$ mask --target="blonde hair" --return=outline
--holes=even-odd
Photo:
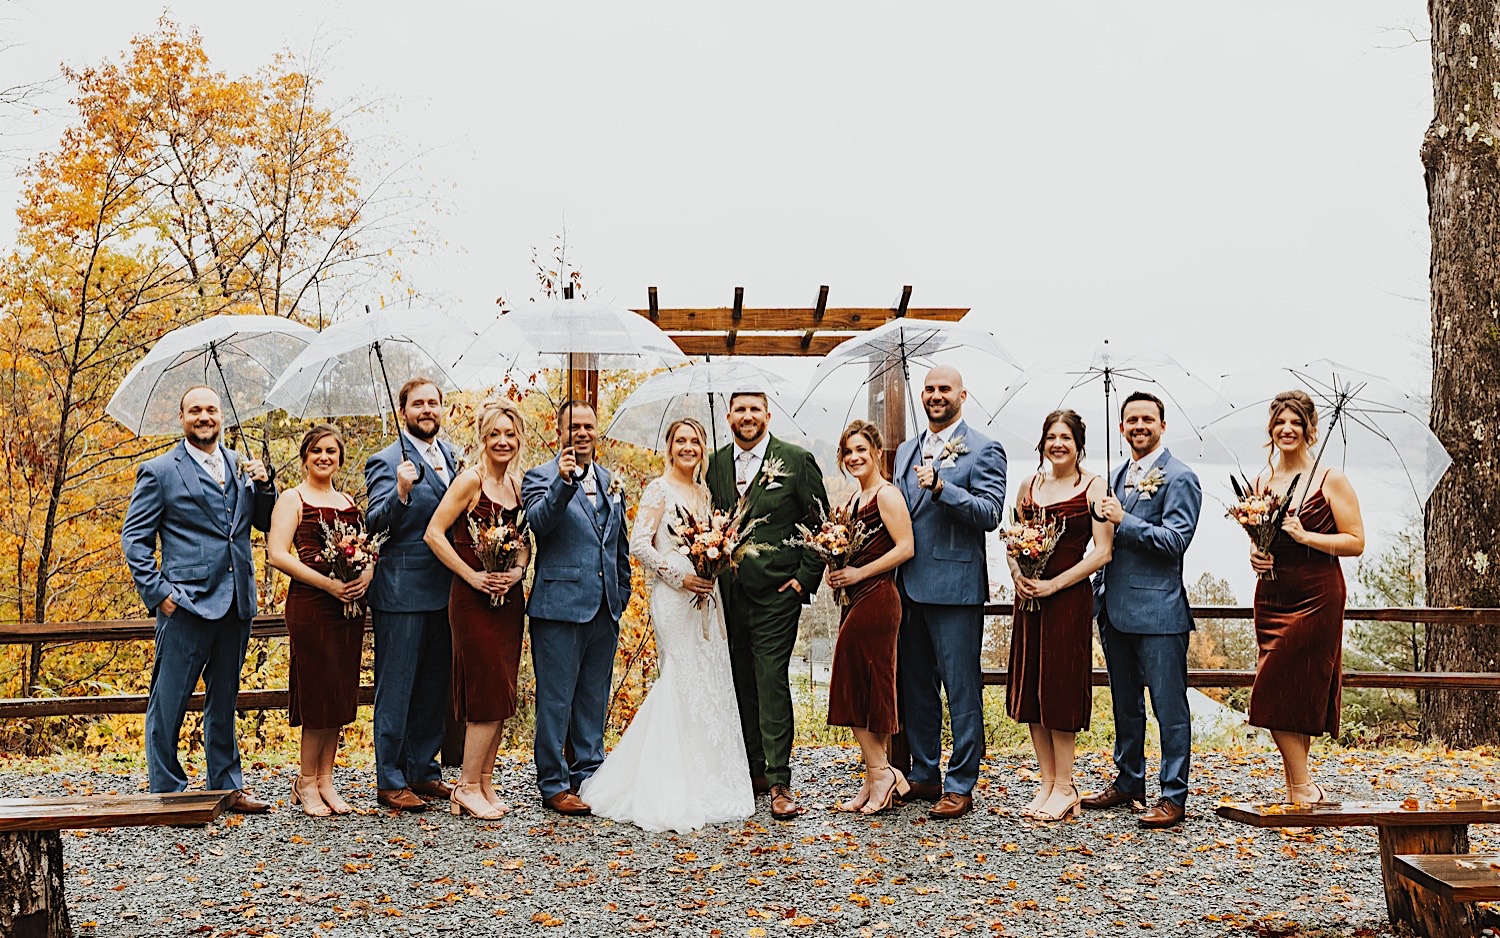
[[[703,426],[696,419],[685,417],[673,421],[668,427],[664,435],[665,451],[669,465],[671,444],[678,428],[684,426],[690,427],[697,435],[702,453],[694,474],[695,481],[700,480],[704,472],[709,455],[709,439]]]
[[[515,403],[507,399],[495,399],[484,402],[480,407],[477,422],[478,445],[482,454],[486,447],[486,439],[500,417],[507,417],[511,420],[517,439],[517,451],[507,466],[506,475],[519,483],[522,474],[521,470],[524,447],[525,424],[523,416]],[[483,457],[478,461],[477,470],[481,478],[486,478],[488,459]]]

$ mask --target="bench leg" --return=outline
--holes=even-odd
[[[0,934],[17,938],[72,938],[73,934],[66,905],[61,840],[59,831],[0,833]]]
[[[1467,825],[1413,826],[1392,826],[1378,827],[1381,863],[1388,915],[1393,926],[1405,926],[1424,938],[1455,938],[1477,935],[1479,931],[1472,904],[1451,902],[1400,875],[1396,868],[1395,857],[1401,854],[1465,854],[1469,852]]]

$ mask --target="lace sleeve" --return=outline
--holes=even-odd
[[[664,554],[656,549],[655,540],[658,529],[663,524],[667,509],[667,495],[663,483],[658,479],[651,482],[642,494],[629,544],[631,553],[647,570],[675,588],[680,589],[685,576],[692,572],[691,564],[683,557],[675,553]]]

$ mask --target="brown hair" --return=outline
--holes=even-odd
[[[1268,441],[1266,445],[1274,452],[1274,440],[1272,436],[1276,422],[1284,411],[1289,410],[1301,420],[1305,439],[1308,446],[1316,445],[1318,437],[1318,415],[1316,406],[1313,400],[1305,391],[1294,389],[1277,394],[1269,406],[1269,417],[1267,427]]]
[[[842,433],[838,442],[838,455],[840,472],[844,472],[843,462],[848,450],[848,441],[856,435],[865,437],[877,454],[882,454],[876,461],[876,467],[882,478],[888,479],[883,455],[883,440],[880,431],[876,425],[868,421],[857,419],[849,424]]]
[[[439,403],[443,401],[443,391],[436,381],[422,375],[417,375],[405,382],[399,390],[398,399],[399,408],[404,411],[409,397],[412,392],[423,385],[431,385],[438,391]]]
[[[209,390],[214,393],[217,398],[218,394],[212,387],[202,384],[197,384],[189,387],[184,391],[179,400],[179,414],[185,413],[185,401],[187,396],[197,390]]]
[[[1144,391],[1134,391],[1123,400],[1120,409],[1120,418],[1123,422],[1126,407],[1132,403],[1144,401],[1154,403],[1159,413],[1159,419],[1165,423],[1165,409],[1163,401],[1159,397]]]
[[[731,409],[736,398],[744,396],[755,397],[759,398],[765,407],[769,410],[769,401],[768,396],[765,392],[759,391],[741,390],[730,393],[728,401]]]
[[[486,447],[486,438],[498,419],[503,416],[510,419],[517,437],[517,451],[507,466],[506,475],[520,481],[525,428],[524,417],[515,403],[506,398],[489,400],[480,405],[477,421],[477,440],[481,453]],[[477,471],[484,479],[488,461],[482,457],[478,462]]]
[[[305,466],[311,447],[324,439],[331,437],[338,443],[339,460],[338,464],[341,469],[345,461],[346,449],[345,441],[337,427],[331,424],[316,424],[305,433],[299,446],[299,460]]]
[[[561,403],[556,410],[556,417],[560,432],[566,432],[568,428],[563,426],[563,416],[573,410],[587,409],[597,417],[597,409],[586,400],[570,398]]]
[[[1048,414],[1042,424],[1041,436],[1035,448],[1039,455],[1038,469],[1042,467],[1046,459],[1045,454],[1046,440],[1048,433],[1055,424],[1060,423],[1067,427],[1073,437],[1077,451],[1075,458],[1075,471],[1077,479],[1081,481],[1083,476],[1081,461],[1086,453],[1086,425],[1080,415],[1073,409],[1058,409]]]

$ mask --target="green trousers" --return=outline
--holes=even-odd
[[[802,603],[800,594],[791,589],[754,600],[735,582],[725,593],[725,614],[734,686],[751,776],[764,775],[769,784],[791,784],[789,764],[795,725],[787,670],[796,640]]]

